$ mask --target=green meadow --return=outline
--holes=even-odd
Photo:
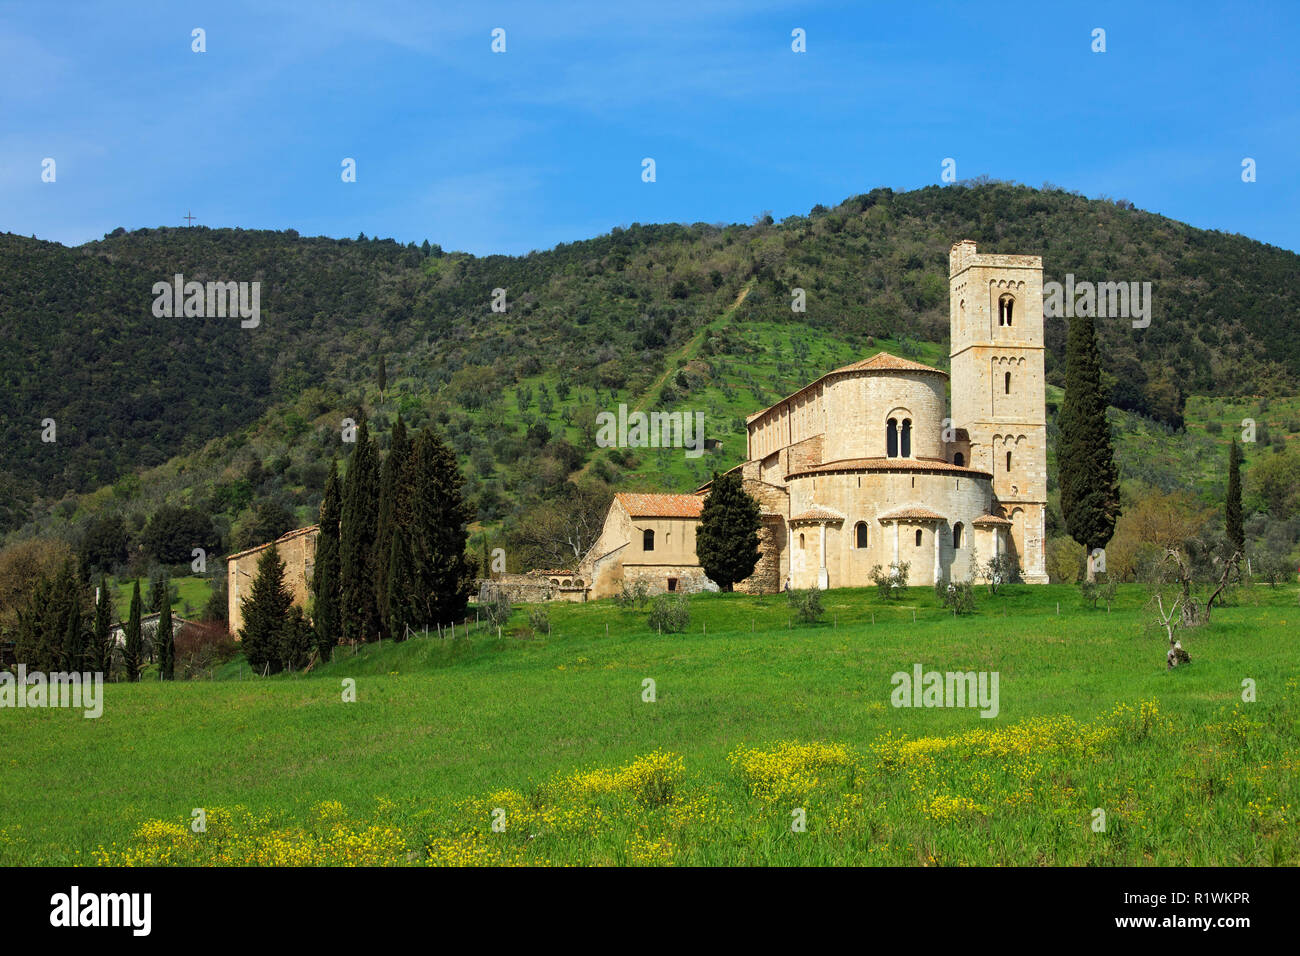
[[[1182,635],[1192,664],[1167,672],[1164,634],[1152,627],[1142,588],[1125,585],[1111,610],[1084,608],[1074,587],[1018,585],[979,595],[977,613],[955,619],[922,587],[888,603],[871,590],[827,591],[823,623],[794,623],[785,596],[696,595],[686,633],[658,635],[647,628],[647,611],[603,602],[549,607],[550,634],[534,632],[525,607],[500,632],[484,627],[350,650],[312,673],[257,679],[236,659],[214,681],[106,686],[103,717],[91,720],[72,710],[0,710],[0,864],[522,864],[1271,865],[1300,863],[1300,663],[1296,588],[1245,588],[1203,628]],[[891,674],[924,670],[998,672],[999,713],[983,719],[976,708],[891,706]],[[1243,702],[1243,681],[1253,682],[1256,700]],[[205,831],[189,826],[201,807]]]

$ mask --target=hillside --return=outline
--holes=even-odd
[[[11,452],[0,466],[0,529],[20,538],[48,532],[75,539],[93,514],[120,514],[135,533],[163,502],[191,504],[209,513],[227,550],[257,532],[312,520],[331,455],[344,456],[338,423],[364,403],[383,442],[397,413],[416,427],[436,422],[456,446],[482,526],[508,532],[513,517],[566,493],[575,472],[607,484],[683,490],[744,455],[742,418],[834,367],[883,348],[946,367],[948,247],[956,237],[975,238],[983,251],[1042,254],[1046,279],[1151,280],[1156,310],[1148,330],[1117,320],[1098,322],[1116,408],[1145,418],[1161,433],[1182,428],[1192,395],[1290,396],[1300,373],[1300,256],[1239,237],[1201,230],[1108,201],[1000,183],[896,192],[881,190],[778,223],[634,226],[522,257],[477,257],[377,240],[305,239],[292,232],[196,229],[123,230],[75,250],[10,235],[0,237],[0,437]],[[656,450],[595,452],[594,414],[622,403],[643,408],[669,406],[706,411],[708,435],[723,441],[721,452],[694,460]],[[249,331],[231,319],[158,319],[151,314],[152,285],[179,273],[192,280],[262,281],[262,323]],[[1065,323],[1048,321],[1048,381],[1060,386]],[[807,313],[790,312],[790,288],[807,289]],[[58,442],[40,442],[40,422],[57,421]],[[509,312],[491,312],[492,291],[505,288]],[[388,388],[380,394],[376,369],[383,358]],[[258,506],[276,509],[269,525],[253,513]],[[1154,477],[1163,486],[1177,478],[1172,467]]]

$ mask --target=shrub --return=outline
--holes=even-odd
[[[685,595],[679,594],[672,595],[662,594],[654,598],[648,620],[650,628],[665,633],[679,633],[685,631],[689,623],[689,600]]]
[[[174,638],[176,670],[178,679],[190,679],[209,678],[216,666],[234,658],[238,650],[238,645],[222,623],[183,623]]]
[[[982,570],[990,592],[996,594],[999,587],[1005,584],[1016,583],[1021,580],[1019,564],[1011,554],[1001,554],[987,561]]]
[[[795,612],[795,618],[801,623],[811,624],[820,621],[824,615],[824,608],[822,602],[820,589],[814,587],[804,590],[792,590],[788,592],[788,602]]]
[[[641,608],[645,606],[649,599],[649,591],[648,586],[644,580],[637,580],[630,589],[625,581],[614,599],[619,608],[628,609],[634,606]]]
[[[967,614],[975,611],[974,587],[970,581],[960,582],[946,582],[940,581],[935,583],[935,592],[943,607],[958,614]]]
[[[890,565],[887,572],[879,565],[873,566],[870,572],[870,578],[876,586],[880,597],[885,600],[889,600],[907,586],[910,563],[904,562]]]
[[[529,610],[529,624],[534,633],[545,634],[549,634],[551,627],[549,619],[549,609],[545,606],[538,606]]]
[[[1095,609],[1100,596],[1098,584],[1094,581],[1088,581],[1085,577],[1079,581],[1081,598],[1081,602],[1084,607],[1089,607]]]
[[[509,618],[513,609],[508,595],[503,590],[496,590],[482,608],[490,625],[498,627],[503,626]]]

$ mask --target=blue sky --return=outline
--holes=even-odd
[[[779,218],[882,186],[907,189],[938,182],[947,156],[961,179],[983,175],[1125,199],[1174,218],[1300,250],[1300,102],[1300,3],[1220,4],[770,3],[757,0],[625,3],[261,2],[88,4],[32,1],[0,4],[0,230],[76,244],[121,227],[178,225],[189,208],[201,224],[433,242],[475,253],[525,253],[636,222],[747,222],[766,210]],[[1258,181],[1241,182],[1242,158],[1256,159]],[[491,30],[506,29],[506,53],[491,53]],[[357,160],[357,183],[339,178],[345,156]],[[206,30],[207,53],[190,51],[194,27]],[[41,183],[41,162],[56,159],[57,182]],[[644,156],[658,164],[655,184],[640,180]],[[807,53],[790,51],[794,28],[806,30]],[[1106,53],[1092,53],[1092,30],[1106,29]]]

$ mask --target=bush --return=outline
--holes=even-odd
[[[811,624],[820,621],[824,615],[820,589],[814,587],[804,590],[792,590],[787,592],[789,604],[795,610],[795,618],[801,623]]]
[[[545,606],[538,606],[529,610],[529,623],[530,627],[535,634],[549,634],[551,627],[549,619],[549,609]]]
[[[684,632],[689,624],[689,599],[683,594],[661,594],[654,598],[648,620],[651,629],[665,633],[677,633]]]
[[[1100,596],[1098,584],[1094,581],[1088,581],[1085,577],[1079,581],[1081,597],[1081,602],[1083,606],[1095,609]]]
[[[174,638],[176,673],[177,679],[193,679],[210,678],[215,667],[234,658],[238,650],[237,644],[223,623],[188,623],[181,625]]]
[[[482,608],[489,624],[498,627],[504,626],[513,611],[512,605],[507,594],[501,590],[495,590]]]
[[[649,599],[649,591],[648,586],[644,580],[637,580],[630,589],[625,581],[614,599],[619,608],[628,609],[634,607],[641,608],[645,606]]]
[[[870,578],[876,586],[879,595],[882,599],[887,600],[900,593],[907,585],[910,563],[905,562],[897,564],[891,564],[887,572],[879,565],[873,566],[870,572]]]
[[[935,592],[943,607],[958,614],[966,614],[971,613],[975,610],[974,587],[970,581],[960,582],[945,582],[941,581],[935,583]]]
[[[982,570],[990,592],[996,594],[999,587],[1005,584],[1017,583],[1021,580],[1019,564],[1011,554],[1001,554],[987,561]]]

